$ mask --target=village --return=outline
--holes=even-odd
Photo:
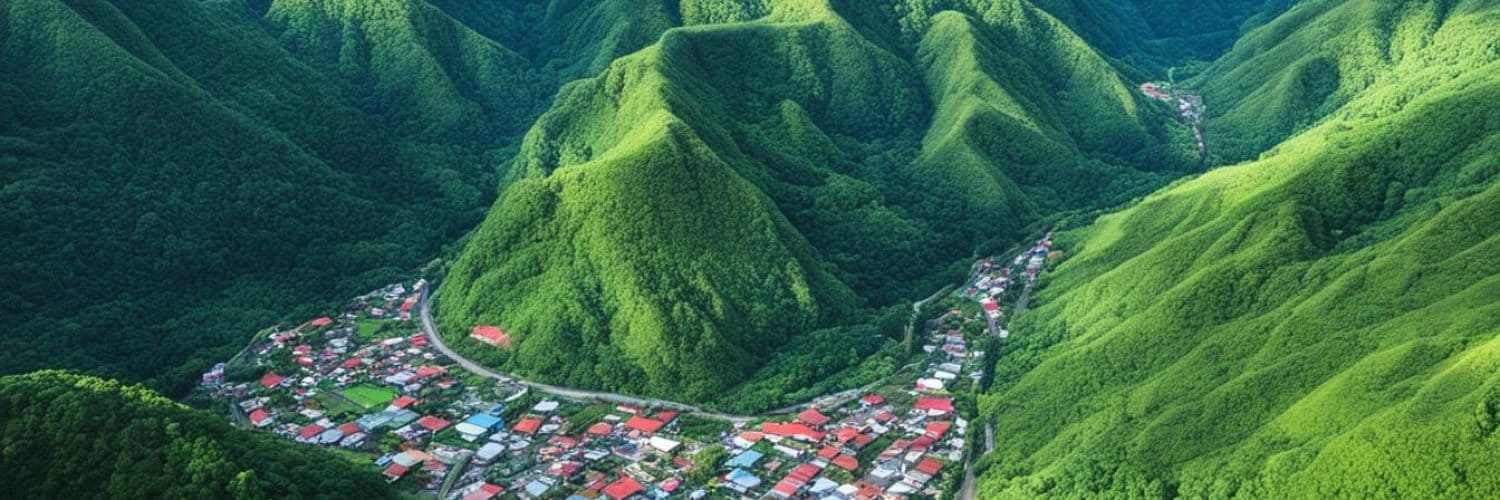
[[[374,467],[403,492],[442,499],[541,498],[591,499],[744,498],[864,500],[902,498],[950,498],[958,495],[974,445],[969,440],[973,401],[960,396],[978,390],[986,354],[971,347],[980,336],[1005,338],[1000,302],[1023,304],[1050,253],[1050,233],[1012,260],[980,260],[965,285],[940,302],[948,311],[928,323],[920,354],[922,370],[897,374],[850,397],[824,397],[795,412],[734,418],[564,396],[475,373],[437,350],[413,318],[429,284],[424,280],[389,285],[356,298],[338,315],[317,317],[295,327],[270,329],[259,334],[244,351],[202,375],[202,389],[223,403],[235,422],[309,446],[325,447]],[[493,325],[475,325],[469,336],[502,349],[510,337]]]

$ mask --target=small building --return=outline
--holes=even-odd
[[[471,332],[470,338],[492,346],[504,349],[509,349],[513,346],[510,335],[499,327],[491,325],[476,325]]]

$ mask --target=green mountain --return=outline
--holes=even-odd
[[[1500,403],[1494,337],[1500,330],[1500,224],[1500,4],[1490,1],[1393,2],[1344,0],[1304,2],[1249,34],[1197,82],[1227,106],[1210,126],[1248,150],[1293,135],[1252,162],[1216,170],[1177,184],[1059,238],[1069,254],[1034,302],[1041,304],[1018,318],[997,366],[997,386],[981,401],[984,420],[995,425],[997,450],[987,458],[981,496],[992,498],[1073,497],[1474,498],[1496,491],[1496,408]]]
[[[1123,202],[1195,167],[1187,134],[1167,106],[1141,97],[1119,67],[1047,12],[1022,1],[927,6],[783,1],[743,3],[709,12],[685,2],[679,14],[693,26],[667,30],[655,44],[613,63],[598,76],[568,85],[527,135],[498,201],[451,268],[439,292],[440,323],[458,349],[510,371],[541,380],[703,401],[745,381],[793,339],[817,328],[862,322],[868,309],[923,296],[950,280],[977,248],[1007,243],[1050,214]],[[514,350],[500,350],[466,338],[472,326],[497,324],[512,334]]]
[[[31,498],[244,498],[395,498],[392,490],[372,468],[314,448],[289,446],[278,436],[234,428],[220,417],[187,408],[141,386],[130,386],[56,370],[0,378],[0,457],[6,465],[0,473],[10,495]]]
[[[545,9],[558,19],[537,30],[604,30],[610,37],[582,32],[567,50],[508,47],[480,34],[480,19],[471,26],[420,0],[340,1],[199,1],[13,0],[0,3],[0,209],[5,239],[0,245],[0,316],[9,327],[0,338],[0,371],[13,374],[52,366],[139,381],[178,394],[211,362],[228,357],[249,334],[282,319],[301,320],[333,301],[409,273],[476,224],[495,194],[500,165],[558,87],[594,64],[647,44],[666,25],[624,15],[621,6],[560,2]]]

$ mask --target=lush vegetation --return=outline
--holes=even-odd
[[[981,399],[982,412],[996,427],[998,450],[986,459],[982,491],[989,498],[1073,497],[1476,498],[1492,495],[1500,484],[1495,426],[1500,385],[1496,345],[1500,318],[1500,120],[1500,6],[1488,1],[1425,2],[1307,1],[1246,37],[1215,69],[1225,80],[1205,80],[1208,86],[1256,88],[1237,109],[1286,110],[1305,115],[1309,128],[1250,163],[1220,169],[1178,184],[1059,238],[1070,256],[1013,326],[1013,341],[1003,344],[991,394]],[[1265,92],[1294,82],[1315,83],[1298,65],[1272,62],[1306,56],[1337,70],[1335,99],[1290,103]],[[1240,126],[1264,126],[1267,137],[1288,133],[1282,121],[1266,117]],[[1364,42],[1328,51],[1328,39]]]
[[[479,221],[499,182],[496,171],[563,81],[650,42],[665,25],[610,3],[558,2],[556,6],[488,2],[491,16],[530,20],[525,13],[542,9],[552,17],[534,27],[539,32],[566,31],[580,40],[559,53],[503,46],[422,0],[153,1],[149,2],[18,0],[0,4],[0,226],[0,267],[1,373],[64,367],[136,381],[179,395],[211,362],[227,358],[253,332],[284,319],[302,321],[340,298],[408,274]],[[597,33],[635,33],[592,42]],[[522,37],[505,43],[544,43]]]
[[[831,362],[838,357],[821,353],[779,363],[796,370],[777,370],[775,358],[813,331],[842,327],[844,339],[871,309],[921,297],[959,277],[977,248],[1009,243],[1050,214],[1126,201],[1196,166],[1186,134],[1169,107],[1140,96],[1118,66],[1045,11],[1025,2],[683,2],[682,17],[694,26],[669,30],[652,46],[615,61],[599,75],[566,87],[525,138],[499,200],[448,272],[437,300],[440,324],[458,350],[520,375],[573,386],[596,387],[704,402],[731,393],[752,408],[808,387],[807,362]],[[514,338],[513,351],[497,349],[465,338],[476,324],[498,324]],[[880,347],[842,340],[851,354],[868,355]],[[811,372],[838,373],[856,359]]]
[[[116,499],[213,498],[263,499],[280,498],[395,498],[394,493],[373,468],[317,449],[289,446],[279,437],[232,428],[223,418],[179,405],[142,386],[131,386],[55,370],[0,378],[0,461],[0,481],[7,485],[7,496],[25,498],[112,498]]]

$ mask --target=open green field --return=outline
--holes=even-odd
[[[390,389],[376,387],[365,384],[363,384],[341,391],[343,395],[368,410],[380,406],[388,405],[396,396],[396,392]]]

